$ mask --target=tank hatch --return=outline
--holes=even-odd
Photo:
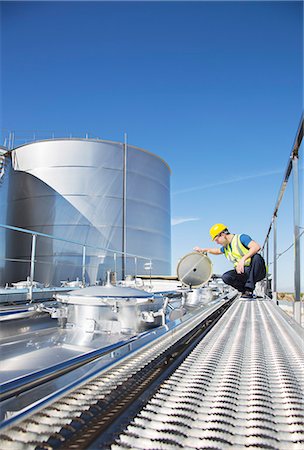
[[[212,263],[210,259],[204,254],[196,252],[191,253],[187,254],[179,261],[177,268],[177,275],[179,280],[186,285],[193,287],[199,287],[206,283],[210,278],[213,272]]]
[[[90,297],[103,297],[136,298],[151,297],[151,294],[145,291],[139,290],[139,289],[120,286],[108,285],[104,286],[92,286],[71,291],[71,295],[75,296]]]
[[[145,291],[134,288],[125,287],[109,285],[104,286],[92,286],[71,291],[63,294],[59,293],[56,294],[55,298],[61,302],[75,304],[85,304],[98,305],[115,301],[114,302],[132,301],[136,303],[140,301],[144,301],[155,296]]]

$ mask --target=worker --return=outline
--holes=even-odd
[[[250,299],[253,298],[253,293],[256,283],[264,278],[266,274],[266,270],[265,261],[259,253],[260,245],[246,234],[234,234],[230,233],[227,226],[218,222],[210,228],[210,238],[222,247],[218,248],[206,248],[194,247],[194,251],[201,253],[209,253],[215,255],[225,255],[227,259],[233,263],[235,268],[223,274],[222,278],[225,283],[235,288],[242,293],[242,298]]]

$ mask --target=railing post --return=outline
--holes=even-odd
[[[35,268],[35,264],[36,244],[37,236],[36,234],[32,234],[31,257],[30,270],[29,280],[30,282],[28,297],[28,301],[29,299],[31,303],[33,300],[33,285]]]
[[[12,132],[9,132],[8,147],[9,150],[13,149],[12,148]]]
[[[276,302],[278,305],[277,294],[277,216],[274,216],[273,221],[273,290],[272,288],[273,294],[273,298]]]
[[[82,259],[82,286],[85,287],[85,278],[86,262],[86,248],[87,247],[83,246]]]
[[[38,237],[49,238],[57,240],[74,244],[82,248],[82,271],[81,275],[82,279],[82,285],[85,286],[86,282],[86,262],[89,268],[89,263],[86,258],[86,247],[102,250],[106,252],[109,250],[102,247],[94,247],[91,245],[84,245],[80,242],[69,240],[52,235],[47,234],[28,229],[2,224],[0,222],[0,228],[3,228],[20,232],[25,233],[32,236],[31,253],[30,266],[29,275],[27,276],[27,280],[29,284],[32,288],[34,280],[35,268],[35,264],[37,263],[36,256],[36,245]],[[124,254],[130,258],[134,258],[135,270],[135,278],[138,274],[138,258],[148,261],[144,265],[144,269],[150,273],[150,287],[152,283],[152,259],[149,259],[141,255],[137,255],[126,253]],[[117,275],[117,264],[121,262],[117,260],[117,252],[113,253],[114,259],[114,264],[115,272]],[[27,296],[28,299],[32,299],[32,289]],[[123,257],[125,255],[119,251],[119,256]],[[99,257],[105,257],[107,253],[98,256]],[[77,277],[78,282],[80,277]],[[81,257],[79,253],[78,258]]]
[[[126,225],[127,217],[126,219],[127,213],[127,135],[125,132],[124,136],[123,153],[123,178],[122,207],[122,264],[122,279],[125,280],[126,270],[126,256],[127,240]]]
[[[298,157],[295,155],[292,160],[293,178],[293,199],[294,221],[294,305],[293,312],[294,318],[297,322],[301,324],[301,297],[300,286],[301,282],[300,277],[300,212],[299,189],[298,162]]]
[[[268,297],[269,293],[269,239],[268,237],[266,244],[266,292],[265,292]]]
[[[150,288],[152,288],[152,261],[150,258],[149,262],[150,266]]]
[[[113,256],[114,256],[114,271],[116,275],[117,273],[117,255],[115,252]]]

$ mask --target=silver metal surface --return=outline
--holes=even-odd
[[[170,378],[164,382],[158,391],[119,437],[110,450],[133,449],[175,449],[179,448],[192,449],[244,449],[248,448],[280,450],[302,450],[304,441],[304,346],[303,331],[292,319],[288,319],[271,301],[246,301],[238,300],[226,313]]]
[[[161,296],[152,295],[144,291],[125,287],[111,287],[94,286],[75,291],[69,294],[59,294],[55,297],[61,302],[62,306],[56,312],[60,321],[63,317],[66,322],[63,326],[77,328],[88,333],[121,333],[129,335],[133,335],[138,333],[163,324],[165,311],[163,311],[164,302],[164,298]]]
[[[130,351],[135,336],[149,332],[154,339],[156,331],[164,333],[169,330],[173,321],[177,326],[188,317],[200,312],[202,300],[196,310],[184,308],[184,299],[179,292],[176,297],[166,297],[166,293],[152,293],[130,287],[112,286],[109,279],[107,286],[96,286],[70,291],[58,292],[57,302],[33,304],[28,308],[18,306],[4,307],[0,315],[1,324],[0,347],[2,362],[1,378],[2,388],[1,398],[10,396],[9,404],[1,405],[1,411],[17,411],[34,401],[66,384],[66,380],[77,379],[77,374],[70,374],[71,370],[75,371],[75,366],[79,366],[79,359],[87,364],[92,358],[92,353],[99,358],[104,353],[109,353],[108,348],[121,342],[126,343],[126,352]],[[18,395],[15,399],[10,397],[17,392],[11,387],[15,384],[20,392],[28,383],[37,385],[34,394],[32,390],[27,394]],[[56,373],[60,372],[68,368],[68,375],[59,382]],[[118,347],[111,350],[107,361],[117,357]],[[223,297],[218,298],[219,304],[227,299]],[[205,303],[203,308],[204,312],[209,306]],[[46,386],[45,376],[49,382]],[[119,352],[123,348],[119,344]],[[172,290],[167,294],[172,296]],[[84,371],[88,371],[87,365]]]
[[[166,350],[209,316],[222,305],[216,304],[204,310],[199,310],[153,331],[139,336],[132,342],[126,340],[126,351],[120,355],[113,352],[111,364],[103,365],[97,373],[95,365],[89,369],[85,368],[81,376],[78,376],[77,380],[56,391],[48,397],[39,401],[32,405],[28,404],[20,414],[15,410],[15,417],[7,420],[2,425],[2,434],[0,438],[0,448],[20,448],[28,450],[33,448],[48,438],[54,431],[70,424],[74,417],[78,417],[101,399],[106,397],[114,390],[118,389],[127,380]]]
[[[210,278],[212,274],[212,264],[210,259],[205,255],[197,252],[193,252],[184,256],[179,262],[177,268],[177,275],[179,280],[186,285],[193,287],[199,287],[206,283]]]
[[[19,147],[12,151],[13,167],[8,201],[10,208],[5,223],[78,242],[83,245],[70,244],[48,239],[41,236],[37,236],[35,278],[44,284],[58,285],[61,280],[83,278],[82,245],[109,249],[103,252],[90,248],[86,255],[86,282],[93,284],[98,280],[103,278],[106,270],[114,270],[113,250],[118,252],[117,268],[118,278],[121,278],[122,223],[123,161],[123,143],[71,139],[59,140],[37,142]],[[153,273],[170,274],[170,170],[165,162],[157,156],[128,144],[127,161],[127,190],[126,195],[127,213],[126,224],[127,252],[149,258],[153,260]],[[13,259],[30,260],[30,236],[8,232],[6,258]],[[16,263],[11,260],[2,283],[18,281],[26,278],[29,274],[29,264],[22,262]],[[126,274],[134,272],[134,259],[126,257]],[[137,258],[138,272],[144,272],[144,260]]]
[[[0,305],[9,304],[25,303],[28,299],[28,295],[29,291],[28,286],[24,286],[23,288],[19,287],[7,288],[0,288]],[[32,292],[33,300],[38,301],[52,300],[54,295],[58,292],[66,292],[72,289],[69,287],[47,288],[35,287],[35,283],[34,281]],[[25,284],[26,282],[22,282]]]
[[[66,294],[59,294],[56,298],[62,301],[69,301],[69,299],[73,299],[72,302],[77,297],[85,300],[91,298],[99,299],[106,298],[145,298],[152,297],[152,295],[146,291],[134,288],[122,286],[107,285],[105,286],[91,286],[81,289],[74,290]]]
[[[120,435],[111,449],[191,449],[237,449],[302,450],[304,439],[304,384],[303,361],[304,330],[269,300],[250,301],[238,300],[233,305],[170,377],[165,380],[157,392]],[[0,444],[3,448],[29,450],[49,440],[50,436],[59,432],[100,400],[105,398],[133,374],[167,348],[188,329],[198,324],[205,312],[194,315],[185,321],[184,325],[152,341],[146,346],[124,358],[110,370],[105,370],[94,378],[76,388],[67,390],[66,395],[43,404],[36,410],[38,405],[23,413],[24,419],[6,426],[2,431]]]

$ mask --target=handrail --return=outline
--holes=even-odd
[[[0,224],[0,227],[8,229],[15,231],[22,232],[28,234],[45,237],[61,241],[78,245],[83,247],[84,246],[88,248],[92,248],[96,250],[101,250],[115,254],[119,254],[123,255],[125,254],[127,256],[140,258],[149,261],[151,260],[151,258],[133,254],[127,252],[125,253],[121,251],[117,250],[113,250],[102,247],[93,246],[93,245],[84,244],[78,241],[68,240],[67,239],[48,234],[47,234],[32,230],[13,226],[10,225]]]
[[[299,149],[303,138],[304,126],[304,121],[303,117],[302,117],[299,125],[294,143],[291,153],[289,157],[287,166],[283,180],[281,186],[279,193],[270,224],[262,249],[263,250],[265,246],[273,225],[274,218],[277,217],[278,210],[284,194],[288,181],[290,175],[292,171],[292,163],[293,159],[299,157]]]
[[[273,293],[273,297],[277,302],[277,261],[278,257],[277,252],[277,219],[279,208],[285,192],[290,175],[293,171],[293,201],[294,223],[294,245],[295,249],[294,264],[294,319],[301,324],[301,291],[300,268],[300,238],[302,233],[300,233],[300,206],[299,185],[298,168],[299,150],[303,139],[304,129],[304,119],[302,115],[291,152],[288,161],[284,177],[280,189],[266,237],[262,247],[262,252],[266,248],[266,262],[268,266],[269,250],[269,239],[271,231],[273,230],[273,253],[274,257],[273,266],[273,284],[272,289]],[[266,294],[268,294],[268,279],[266,285]]]
[[[124,260],[129,257],[134,259],[134,268],[136,276],[137,274],[137,259],[141,259],[152,266],[152,258],[147,257],[117,250],[118,251],[82,243],[77,241],[71,240],[40,232],[24,228],[22,228],[10,225],[0,224],[0,228],[19,232],[32,235],[31,252],[30,258],[28,261],[19,259],[18,262],[30,262],[30,269],[28,278],[29,284],[27,299],[31,302],[33,301],[33,291],[34,281],[35,265],[40,262],[36,258],[36,242],[38,236],[73,244],[80,246],[82,248],[81,281],[82,288],[86,286],[86,281],[85,277],[87,265],[86,258],[87,248],[89,248],[113,254],[115,276],[116,276],[117,266],[117,254],[121,255]],[[122,279],[125,279],[125,275],[122,271]],[[5,259],[6,260],[14,261],[11,259]]]

